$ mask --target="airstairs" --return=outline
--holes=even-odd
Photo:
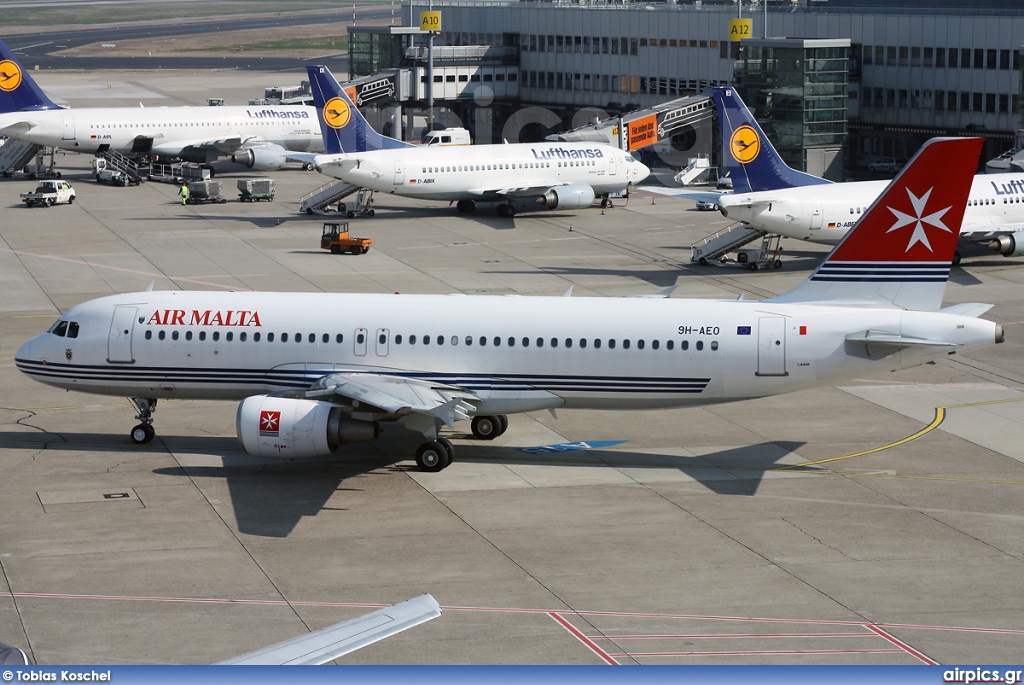
[[[718,259],[730,252],[768,235],[766,231],[748,228],[744,224],[739,224],[730,228],[719,231],[708,236],[691,246],[691,261],[699,263],[703,265],[714,259]]]
[[[318,212],[325,212],[329,205],[338,202],[359,190],[359,186],[346,183],[339,180],[323,186],[302,196],[300,200],[300,206],[299,211],[311,215]]]
[[[700,155],[695,158],[690,158],[687,166],[677,174],[675,175],[674,180],[681,185],[686,186],[706,182],[710,174],[710,161],[706,155]]]
[[[146,180],[149,175],[149,169],[139,165],[137,161],[127,156],[112,150],[108,150],[98,155],[107,161],[108,166],[118,170],[125,174],[129,178],[131,182],[137,184]]]
[[[9,138],[0,149],[0,172],[4,176],[9,176],[22,170],[37,156],[41,149],[39,145],[14,138]]]

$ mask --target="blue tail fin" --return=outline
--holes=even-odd
[[[319,118],[326,151],[331,154],[361,152],[412,147],[410,144],[378,134],[362,116],[326,66],[309,65],[307,70]]]
[[[23,68],[8,47],[0,40],[0,113],[54,109],[60,109],[42,91],[28,73]]]
[[[735,90],[730,87],[716,87],[712,93],[721,127],[725,161],[733,182],[734,192],[757,192],[785,188],[832,183],[827,180],[793,169],[783,161]]]

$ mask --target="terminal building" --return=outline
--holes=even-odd
[[[1021,124],[1021,55],[1024,38],[1024,8],[1018,0],[979,0],[968,6],[947,0],[767,0],[767,5],[701,0],[653,2],[431,0],[429,9],[442,12],[441,29],[435,36],[433,87],[436,108],[442,106],[452,120],[441,123],[468,127],[477,142],[536,140],[619,116],[619,130],[631,114],[684,98],[700,98],[709,86],[733,84],[766,126],[766,131],[791,165],[838,180],[882,158],[907,159],[930,136],[975,135],[984,137],[986,160],[1014,147]],[[426,92],[426,34],[418,29],[421,12],[429,10],[426,0],[410,0],[402,8],[404,27],[350,27],[351,77],[369,77],[392,68],[406,107],[423,109]],[[671,146],[678,158],[716,151],[710,116],[680,128],[650,148]],[[739,11],[752,22],[749,40],[731,40],[731,23]]]

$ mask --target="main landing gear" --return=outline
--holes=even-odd
[[[415,458],[418,467],[425,472],[438,472],[448,467],[454,459],[454,448],[450,441],[442,437],[437,437],[420,445],[416,452]],[[507,430],[509,423],[506,415],[496,415],[492,416],[476,416],[471,423],[472,434],[479,440],[492,440],[503,434]]]
[[[475,202],[471,200],[459,200],[456,205],[457,211],[464,214],[472,214],[475,210]]]
[[[152,425],[153,421],[152,416],[157,404],[157,399],[141,398],[129,398],[135,405],[138,410],[138,413],[135,418],[141,422],[132,429],[130,433],[131,440],[136,444],[144,444],[150,442],[155,436],[155,430]]]
[[[512,218],[517,213],[515,208],[512,204],[504,203],[498,205],[496,209],[498,216],[504,218]]]

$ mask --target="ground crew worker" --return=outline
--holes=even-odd
[[[182,182],[182,185],[179,191],[179,194],[182,200],[182,205],[187,205],[187,200],[189,196],[189,192],[187,182]]]

